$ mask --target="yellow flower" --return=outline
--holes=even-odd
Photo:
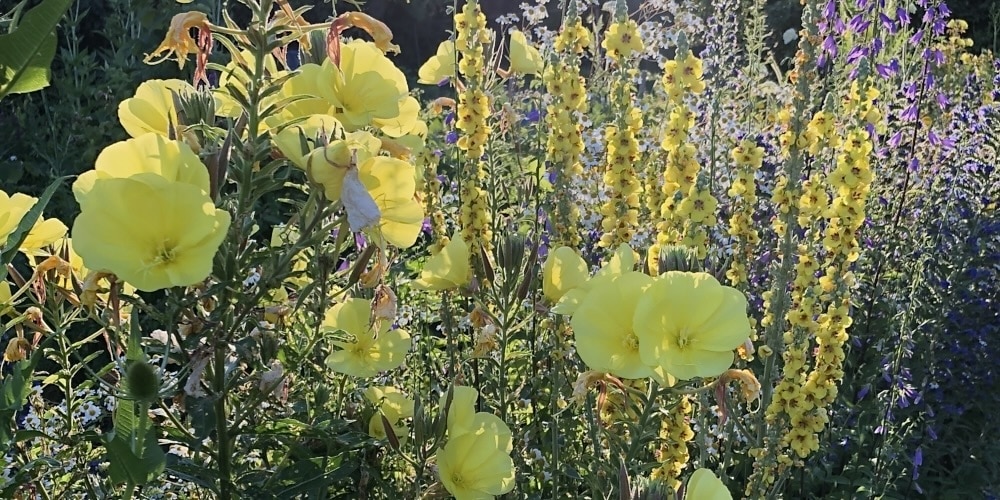
[[[38,199],[21,193],[15,193],[11,196],[0,189],[0,247],[4,246],[12,233],[16,230],[22,219],[35,204]],[[65,235],[67,228],[62,222],[56,219],[45,219],[40,216],[19,247],[21,251],[29,255],[44,247],[54,243]]]
[[[5,280],[0,281],[0,317],[14,310],[13,307],[12,294],[9,282]]]
[[[553,308],[552,312],[562,315],[573,315],[589,291],[608,282],[612,279],[634,269],[636,262],[635,253],[629,245],[622,243],[606,264],[590,279],[567,291]]]
[[[283,108],[281,116],[285,120],[316,114],[329,114],[338,119],[347,130],[353,131],[369,125],[393,127],[390,131],[415,127],[415,110],[412,117],[409,109],[415,105],[407,101],[408,88],[404,74],[373,44],[356,40],[341,47],[341,59],[339,67],[328,59],[321,65],[306,64],[301,67],[298,74],[290,78],[283,86],[281,92],[283,96],[309,96],[294,102]]]
[[[452,400],[451,404],[447,409],[447,429],[450,436],[456,436],[460,434],[474,430],[473,426],[475,421],[476,412],[475,408],[475,404],[479,394],[475,388],[468,386],[454,386],[452,390]],[[448,393],[444,392],[439,399],[439,407],[444,411],[447,401]]]
[[[437,452],[437,462],[440,479],[447,490],[458,500],[477,500],[490,499],[509,492],[514,488],[515,471],[513,462],[509,454],[512,449],[512,435],[506,424],[494,415],[483,412],[474,415],[471,431],[456,435],[450,435],[446,445]]]
[[[147,133],[135,138],[113,144],[107,147],[98,155],[94,170],[88,171],[79,176],[72,186],[76,200],[82,204],[97,180],[115,178],[130,178],[143,174],[156,174],[151,177],[143,175],[138,179],[151,179],[155,182],[157,177],[163,180],[191,185],[208,194],[210,183],[207,168],[189,146],[182,142],[170,140],[163,136],[153,133]]]
[[[543,265],[543,279],[542,285],[544,297],[556,304],[566,293],[586,282],[589,278],[588,266],[584,260],[574,249],[563,246],[552,251]]]
[[[95,180],[83,197],[78,197],[82,212],[75,220],[72,231],[74,247],[88,269],[110,271],[141,291],[152,291],[174,286],[184,286],[198,284],[211,273],[215,254],[226,235],[231,217],[226,211],[217,209],[205,191],[196,186],[182,182],[171,182],[153,173],[144,173],[125,178],[107,178]]]
[[[418,83],[425,84],[436,85],[448,78],[454,77],[456,65],[456,54],[454,41],[449,40],[440,43],[435,54],[419,68],[418,73],[419,78]]]
[[[590,369],[609,373],[624,378],[645,378],[653,375],[651,368],[644,363],[640,356],[640,342],[633,329],[633,318],[636,307],[645,290],[653,283],[654,279],[646,274],[632,271],[611,279],[606,283],[592,289],[582,301],[571,321],[578,353]]]
[[[370,232],[370,236],[380,244],[383,240],[399,248],[406,248],[414,244],[421,230],[424,216],[422,205],[413,198],[416,190],[415,168],[412,164],[393,158],[382,156],[373,156],[363,160],[359,158],[356,173],[360,182],[368,192],[380,212],[377,231]],[[342,144],[332,144],[327,147],[312,152],[306,157],[307,171],[314,181],[323,184],[326,197],[332,201],[340,200],[346,185],[345,180],[350,169],[341,166],[342,156],[346,150]],[[374,143],[376,152],[381,144],[376,138]]]
[[[510,50],[509,57],[510,63],[509,72],[525,75],[537,75],[541,73],[543,65],[543,60],[537,48],[534,47],[529,44],[524,33],[515,29],[510,35]]]
[[[400,443],[404,443],[409,431],[408,427],[402,420],[413,416],[414,408],[414,401],[408,398],[399,390],[392,386],[380,387],[368,387],[364,392],[366,399],[379,406],[379,411],[369,420],[369,435],[378,439],[387,439],[385,429],[381,416],[385,416],[392,427],[394,432]]]
[[[144,62],[148,64],[157,64],[169,58],[175,53],[180,69],[183,69],[188,54],[193,52],[199,53],[198,45],[190,35],[190,29],[195,28],[206,31],[210,31],[211,26],[206,15],[201,12],[193,11],[175,15],[172,19],[164,40],[153,53],[145,55]],[[164,55],[158,59],[154,58],[162,54]]]
[[[325,331],[331,332],[341,330],[354,337],[354,342],[332,341],[340,349],[327,356],[326,364],[331,370],[357,377],[372,377],[383,371],[396,368],[402,364],[411,344],[410,337],[406,331],[401,329],[390,330],[390,324],[386,321],[377,321],[375,325],[370,324],[371,302],[365,299],[351,298],[330,308],[327,312],[322,325]]]
[[[337,119],[329,115],[318,114],[311,115],[307,118],[283,129],[272,137],[274,144],[283,155],[296,166],[304,170],[306,169],[306,157],[310,152],[335,140],[343,133],[343,127]]]
[[[183,95],[196,92],[195,88],[185,81],[174,79],[167,80],[148,80],[139,85],[133,97],[123,100],[118,106],[118,116],[122,126],[131,137],[135,138],[152,131],[167,138],[170,131],[170,126],[178,127],[178,118],[173,99],[173,94]]]
[[[465,241],[460,235],[456,234],[450,240],[438,253],[428,258],[421,272],[421,276],[415,281],[415,285],[421,289],[438,291],[458,288],[471,282],[472,272],[470,265],[470,251]]]
[[[726,371],[733,362],[733,351],[750,336],[751,329],[746,310],[748,305],[745,296],[736,289],[720,285],[716,279],[707,273],[692,273],[671,271],[659,276],[643,295],[636,307],[633,321],[636,334],[643,348],[641,352],[642,360],[647,365],[660,367],[671,375],[683,380],[699,377],[715,377]]]
[[[372,125],[380,129],[382,133],[396,138],[412,133],[419,133],[421,130],[426,135],[426,124],[418,118],[420,109],[420,104],[417,99],[411,96],[406,96],[399,103],[399,114],[392,118],[387,119],[379,118],[373,118]]]
[[[732,500],[732,495],[721,480],[713,474],[710,470],[702,468],[695,471],[689,479],[685,491],[684,500]]]

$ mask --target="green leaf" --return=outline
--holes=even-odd
[[[49,185],[38,200],[24,216],[19,223],[15,231],[9,235],[5,244],[0,251],[0,281],[6,279],[8,273],[7,266],[13,259],[19,247],[27,237],[30,231],[41,216],[42,212],[55,192],[61,185],[68,176],[64,176],[56,179]],[[0,44],[0,58],[2,58],[4,49]]]
[[[8,94],[31,92],[45,87],[49,84],[50,68],[56,49],[56,39],[55,30],[59,21],[71,5],[73,0],[46,0],[26,13],[17,27],[7,35],[0,35],[0,101]]]

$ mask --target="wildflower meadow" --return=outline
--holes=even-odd
[[[774,3],[763,0],[528,0],[517,2],[409,0],[426,14],[409,29],[435,45],[422,48],[362,3],[343,0],[176,0],[138,10],[138,1],[27,0],[0,2],[0,345],[0,498],[440,499],[996,499],[1000,494],[1000,216],[999,210],[1000,59],[973,42],[970,22],[1000,13],[984,3],[960,19],[944,0],[792,0],[790,29],[775,28]],[[86,28],[91,7],[102,13],[103,32]],[[100,35],[99,53],[77,42]],[[403,57],[417,51],[428,56],[406,66]]]

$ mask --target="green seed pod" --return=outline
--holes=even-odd
[[[126,392],[133,398],[137,400],[152,400],[157,396],[160,386],[160,380],[153,367],[149,364],[145,362],[135,361],[128,368],[126,374]]]

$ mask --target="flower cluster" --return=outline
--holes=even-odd
[[[679,479],[690,459],[688,444],[695,436],[689,420],[693,411],[692,398],[688,396],[682,396],[676,405],[672,407],[661,423],[660,436],[663,442],[655,454],[661,465],[652,471],[651,478],[665,482],[672,492],[676,493],[680,488],[681,483]]]
[[[763,162],[764,149],[751,141],[743,140],[732,150],[731,155],[737,172],[727,193],[732,200],[733,208],[729,221],[728,233],[734,240],[734,257],[725,275],[733,287],[747,282],[747,262],[751,261],[753,253],[760,242],[759,232],[755,226],[752,218],[757,204],[756,174]]]

